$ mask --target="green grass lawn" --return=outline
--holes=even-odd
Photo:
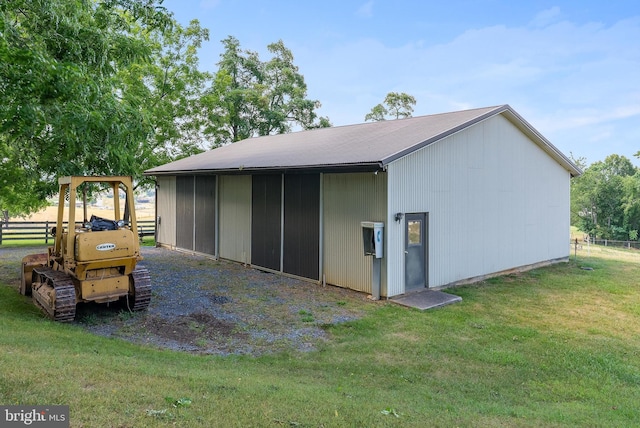
[[[592,426],[640,427],[640,261],[621,261],[611,257],[580,257],[575,261],[449,290],[463,297],[463,302],[425,313],[393,305],[371,306],[367,315],[360,320],[327,328],[333,338],[318,351],[301,354],[282,354],[260,357],[212,357],[152,349],[118,340],[94,336],[75,326],[44,320],[35,307],[12,287],[0,284],[0,404],[69,404],[72,427],[144,427],[151,426],[214,427],[283,427],[466,426],[489,427]]]

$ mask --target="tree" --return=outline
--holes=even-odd
[[[390,92],[385,96],[384,104],[379,104],[373,107],[370,113],[365,116],[365,121],[383,121],[389,116],[393,119],[406,118],[411,116],[413,112],[413,108],[416,104],[416,101],[414,97],[405,93]]]
[[[327,118],[317,116],[316,110],[320,107],[319,101],[307,99],[307,87],[301,74],[293,62],[293,55],[281,40],[267,46],[273,57],[264,63],[256,52],[241,49],[239,41],[231,35],[222,41],[224,48],[211,88],[204,97],[204,105],[208,112],[209,126],[204,131],[214,139],[214,146],[223,145],[251,137],[290,132],[295,125],[305,129],[332,126]]]
[[[33,212],[46,205],[47,198],[57,192],[57,177],[67,175],[133,175],[138,185],[146,179],[142,174],[146,169],[222,144],[253,136],[288,132],[295,126],[305,129],[330,126],[329,119],[317,116],[318,101],[306,99],[307,88],[290,52],[281,41],[267,46],[273,58],[263,63],[256,53],[241,50],[238,41],[232,37],[224,39],[225,49],[215,76],[199,70],[197,52],[209,34],[195,19],[186,28],[179,25],[161,4],[163,0],[0,0],[0,209],[10,211],[13,216]]]
[[[637,197],[640,193],[640,173],[626,157],[617,155],[610,155],[603,161],[596,162],[586,168],[581,176],[573,179],[571,199],[574,224],[586,233],[606,239],[626,240],[633,236],[637,236],[637,232],[640,228],[640,204]]]
[[[201,103],[205,88],[211,79],[211,74],[199,70],[198,49],[209,36],[209,31],[201,27],[198,20],[192,20],[186,29],[177,23],[162,31],[157,30],[149,31],[140,28],[136,29],[136,35],[145,39],[152,49],[149,61],[125,68],[117,75],[123,81],[123,90],[145,101],[144,108],[149,121],[153,126],[153,133],[149,135],[144,153],[140,153],[138,164],[141,172],[145,170],[181,157],[185,157],[202,151],[205,144],[205,136],[203,131],[205,124]]]
[[[122,77],[124,72],[150,60],[154,47],[144,35],[154,31],[164,31],[174,23],[170,15],[156,1],[118,0],[14,0],[0,4],[0,206],[16,215],[31,212],[45,205],[46,198],[57,191],[56,177],[64,175],[140,174],[140,154],[148,154],[146,143],[154,128],[140,93],[129,90],[131,85]]]
[[[371,112],[366,115],[365,117],[365,121],[382,121],[386,120],[386,117],[388,113],[388,109],[383,106],[382,104],[378,104],[372,108]]]
[[[624,217],[624,227],[629,235],[629,239],[633,240],[637,240],[640,229],[640,172],[637,172],[635,175],[626,177],[624,182],[625,190],[625,195],[622,202],[622,205]]]

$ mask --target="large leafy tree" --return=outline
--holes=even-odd
[[[132,175],[141,180],[143,171],[154,166],[219,145],[254,136],[288,132],[297,127],[305,129],[330,126],[328,119],[317,116],[318,101],[307,99],[307,88],[290,52],[281,41],[267,46],[273,58],[263,63],[255,52],[242,50],[237,40],[231,36],[223,41],[225,49],[215,76],[199,70],[197,52],[209,34],[195,19],[186,27],[179,26],[169,12],[161,6],[162,0],[17,0],[10,2],[0,1],[0,208],[14,216],[32,212],[46,204],[46,198],[57,191],[56,178],[63,175]]]
[[[169,13],[156,0],[13,0],[0,2],[0,206],[14,214],[30,212],[44,205],[46,197],[57,191],[56,176],[77,174],[139,174],[141,167],[139,155],[147,152],[145,145],[154,129],[141,94],[130,90],[131,83],[121,78],[123,71],[150,61],[154,47],[147,34],[169,28],[174,23]]]
[[[388,118],[395,119],[411,117],[416,103],[416,99],[411,95],[404,93],[391,92],[386,95],[384,102],[373,107],[371,111],[365,116],[365,121],[382,121]]]
[[[137,167],[142,171],[178,158],[200,152],[205,144],[203,131],[205,119],[201,112],[201,98],[206,87],[211,79],[211,75],[200,70],[197,51],[209,36],[209,31],[201,26],[197,20],[193,20],[186,28],[176,23],[167,29],[150,31],[139,27],[134,29],[136,35],[143,39],[152,49],[149,61],[139,62],[121,70],[117,77],[123,82],[123,90],[140,100],[144,100],[144,111],[153,128],[145,144],[141,146],[142,151],[136,155],[139,160]]]
[[[307,87],[290,51],[281,40],[267,46],[272,58],[267,61],[262,61],[256,52],[241,49],[239,41],[234,37],[230,36],[222,41],[224,47],[212,85],[204,98],[205,107],[208,113],[209,125],[204,132],[211,137],[213,147],[230,143],[251,137],[290,132],[295,126],[305,129],[332,126],[327,118],[318,117],[316,110],[320,107],[319,101],[307,99]]]

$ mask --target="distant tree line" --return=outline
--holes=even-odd
[[[622,240],[638,240],[640,228],[640,170],[626,157],[614,154],[609,156],[603,161],[598,161],[585,168],[584,159],[575,160],[577,164],[582,167],[584,173],[580,176],[572,179],[571,190],[571,223],[590,236],[603,239]],[[640,156],[640,152],[635,155]]]

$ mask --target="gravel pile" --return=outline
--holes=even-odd
[[[147,311],[130,313],[124,304],[114,303],[109,305],[85,304],[78,305],[75,323],[93,333],[109,337],[117,337],[137,343],[183,351],[219,355],[260,355],[273,352],[314,350],[323,341],[329,339],[324,326],[357,319],[363,315],[367,305],[373,304],[364,294],[329,286],[323,286],[246,267],[237,263],[211,260],[205,257],[151,247],[142,247],[144,260],[141,264],[149,269],[153,286],[151,303]],[[33,249],[0,249],[0,279],[18,289],[20,261],[24,255],[34,253]]]

